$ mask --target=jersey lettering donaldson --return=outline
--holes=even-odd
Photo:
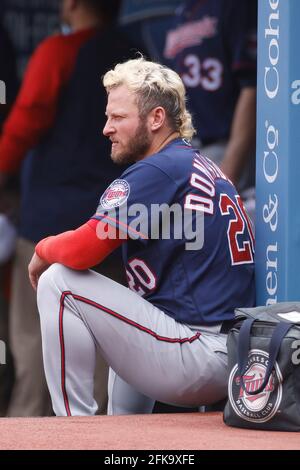
[[[201,155],[181,139],[176,139],[156,154],[152,155],[133,165],[123,173],[120,179],[113,182],[101,197],[99,206],[93,218],[106,221],[112,226],[127,234],[129,240],[123,246],[123,258],[130,288],[178,321],[190,324],[210,324],[234,318],[234,308],[241,306],[253,306],[255,301],[253,252],[254,244],[252,229],[241,200],[234,187],[215,164]],[[183,229],[180,237],[175,236],[175,219],[170,219],[170,237],[163,236],[161,230],[164,217],[153,217],[153,207],[171,207],[175,204],[181,210],[174,211],[182,217],[189,211],[193,225],[199,212],[203,217],[203,246],[193,249],[186,249],[187,237]]]

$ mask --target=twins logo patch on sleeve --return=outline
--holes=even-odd
[[[113,181],[103,194],[100,200],[100,204],[102,208],[107,209],[111,209],[120,206],[126,202],[129,196],[130,192],[130,188],[129,184],[126,180],[122,179],[118,179]]]

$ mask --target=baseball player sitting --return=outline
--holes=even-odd
[[[103,131],[112,143],[111,158],[115,163],[132,164],[119,179],[113,181],[101,197],[98,208],[89,221],[76,230],[49,237],[39,242],[29,266],[29,275],[32,286],[36,289],[41,323],[45,372],[55,414],[60,416],[93,415],[98,410],[93,395],[93,379],[97,343],[110,368],[109,389],[109,414],[142,413],[151,412],[155,401],[193,407],[211,404],[227,397],[227,363],[226,334],[233,319],[235,306],[252,307],[255,301],[252,229],[240,198],[232,184],[216,165],[193,149],[188,143],[194,132],[190,114],[186,109],[184,84],[173,70],[139,57],[118,65],[106,73],[103,79],[108,98],[106,111],[107,121]],[[129,289],[89,269],[121,245]]]

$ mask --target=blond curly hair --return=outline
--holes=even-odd
[[[181,79],[177,73],[169,68],[158,63],[145,60],[142,56],[116,65],[115,68],[107,72],[103,78],[103,84],[108,92],[112,88],[122,85],[125,85],[136,94],[139,113],[140,117],[144,117],[155,107],[159,106],[164,107],[169,124],[172,128],[180,133],[180,137],[191,140],[196,131],[193,127],[191,115],[186,108],[186,94],[184,85]]]

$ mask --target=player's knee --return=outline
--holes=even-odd
[[[53,286],[57,286],[59,277],[60,277],[61,273],[65,268],[64,266],[58,263],[54,263],[41,275],[38,282],[37,293],[37,300],[39,305],[40,298],[41,299],[45,298],[44,296],[51,290]]]

